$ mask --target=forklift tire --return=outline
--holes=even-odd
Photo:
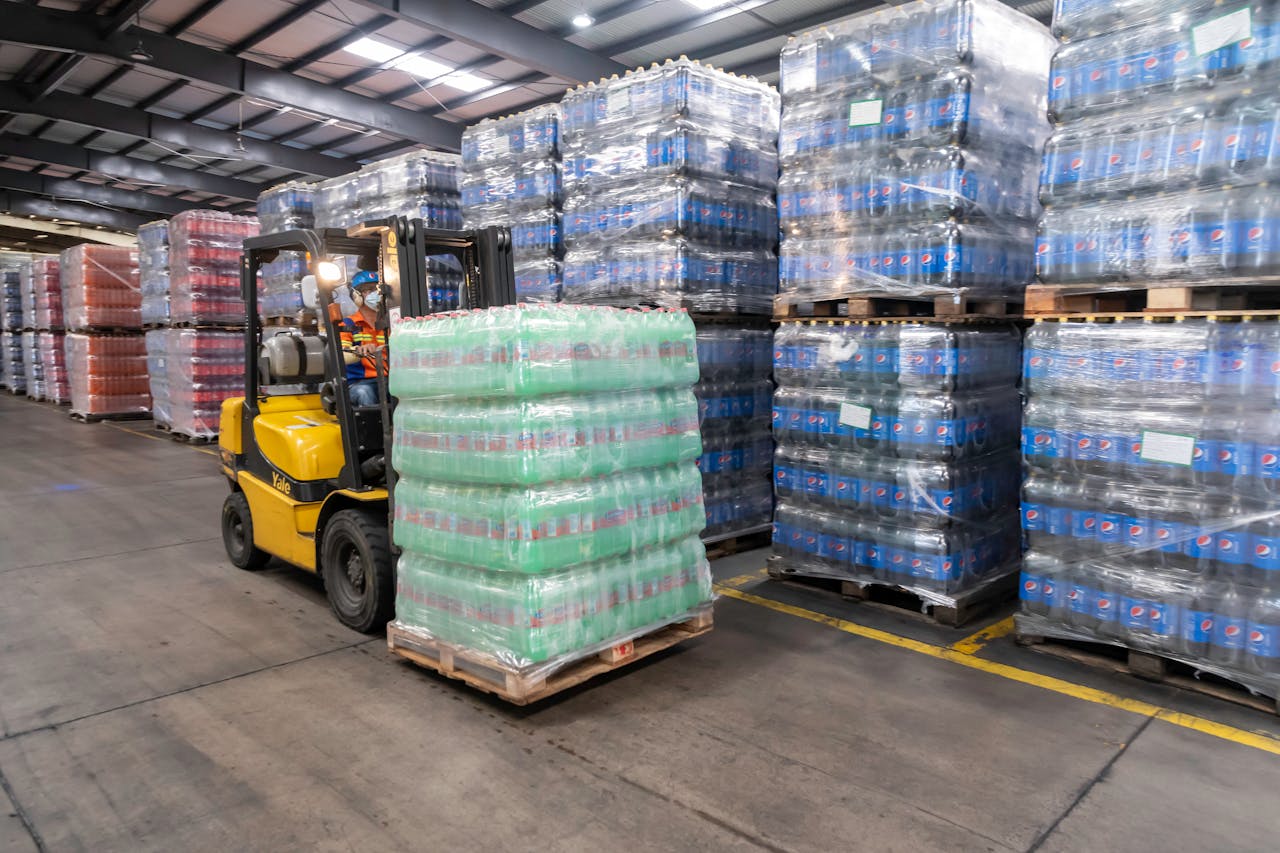
[[[253,524],[249,505],[247,499],[242,492],[233,492],[227,496],[222,509],[221,518],[222,537],[227,554],[233,565],[243,570],[256,571],[266,566],[270,559],[269,554],[253,545]]]
[[[329,603],[338,620],[351,629],[367,634],[381,630],[394,615],[395,580],[387,527],[383,516],[380,523],[378,516],[351,508],[335,513],[325,526],[321,550],[321,569]]]

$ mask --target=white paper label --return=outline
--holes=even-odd
[[[630,108],[630,89],[616,89],[607,93],[606,98],[606,112],[609,117],[613,117],[622,112]]]
[[[852,127],[879,124],[882,119],[883,99],[869,99],[871,100],[855,101],[850,103],[848,125]]]
[[[1189,466],[1192,462],[1195,444],[1194,436],[1148,431],[1143,431],[1140,456],[1143,460]]]
[[[865,430],[870,428],[872,413],[872,408],[848,403],[841,403],[839,413],[839,424]]]
[[[1211,20],[1192,28],[1193,49],[1197,56],[1203,55],[1226,46],[1252,37],[1251,24],[1251,10],[1247,7]]]

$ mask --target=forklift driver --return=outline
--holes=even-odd
[[[351,292],[357,310],[339,323],[339,335],[345,362],[351,404],[357,407],[378,405],[377,372],[378,359],[382,359],[382,370],[386,371],[384,332],[374,327],[382,297],[377,272],[361,271],[352,278]]]

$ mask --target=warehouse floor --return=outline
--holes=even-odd
[[[6,473],[0,522],[0,850],[598,850],[633,849],[1182,851],[1275,850],[1280,833],[1280,720],[1258,711],[1014,647],[1008,636],[940,650],[969,634],[763,577],[764,550],[716,561],[723,592],[712,634],[530,709],[516,709],[389,656],[383,640],[350,633],[330,617],[319,585],[295,570],[238,573],[224,560],[217,514],[226,490],[211,452],[160,438],[145,422],[81,425],[55,407],[0,396],[0,469]]]

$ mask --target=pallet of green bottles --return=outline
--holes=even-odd
[[[1038,652],[1110,672],[1130,675],[1143,680],[1165,684],[1259,710],[1280,714],[1280,685],[1274,678],[1254,677],[1231,665],[1216,666],[1211,661],[1154,649],[1137,648],[1119,640],[1112,641],[1074,631],[1048,619],[1026,613],[1015,615],[1015,642]]]
[[[462,681],[476,689],[493,694],[510,703],[523,706],[542,700],[601,675],[624,667],[690,639],[709,633],[713,626],[712,604],[707,603],[691,611],[682,618],[633,637],[616,638],[603,645],[590,646],[555,660],[551,665],[519,665],[493,654],[441,641],[393,622],[387,629],[388,648],[394,654],[450,678]]]

